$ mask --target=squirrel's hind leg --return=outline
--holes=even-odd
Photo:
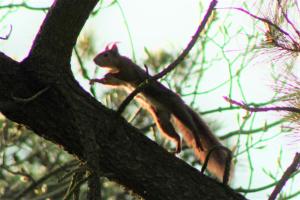
[[[171,122],[171,115],[168,111],[164,110],[156,109],[152,112],[155,122],[158,127],[159,130],[169,139],[175,142],[176,144],[176,148],[174,153],[177,154],[181,152],[181,140],[179,135],[176,131],[172,123]]]

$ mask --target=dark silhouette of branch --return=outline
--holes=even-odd
[[[260,112],[277,111],[285,111],[297,113],[300,113],[300,109],[295,107],[284,107],[280,106],[268,107],[251,107],[243,103],[239,102],[235,100],[233,100],[227,97],[224,97],[225,100],[234,105],[236,105],[250,112]]]
[[[229,110],[243,109],[239,106],[235,106],[229,105],[231,106],[224,107],[220,107],[204,111],[201,111],[200,114],[203,115],[209,114],[217,112],[221,112]],[[279,98],[277,99],[273,99],[265,102],[257,103],[249,103],[247,104],[248,106],[259,107],[265,106],[279,101],[282,99]]]
[[[151,77],[149,77],[149,79],[144,82],[131,93],[126,98],[119,107],[118,109],[118,113],[122,113],[125,109],[128,104],[132,101],[134,97],[144,89],[149,84],[153,81],[157,80],[161,78],[178,66],[188,54],[194,46],[198,39],[200,34],[204,29],[217,3],[217,0],[213,0],[210,4],[208,9],[203,19],[197,29],[191,40],[181,54],[170,64],[163,70],[157,74]]]
[[[275,200],[277,196],[280,192],[284,186],[285,184],[291,176],[292,174],[298,170],[300,161],[300,153],[296,153],[294,157],[293,161],[289,167],[288,167],[279,181],[275,188],[271,194],[269,198],[269,200]]]

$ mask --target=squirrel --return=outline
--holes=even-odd
[[[180,153],[181,149],[181,140],[179,135],[173,125],[173,122],[182,134],[187,144],[194,149],[195,155],[197,156],[201,163],[203,163],[209,150],[217,146],[223,146],[214,135],[205,122],[201,119],[199,115],[192,110],[178,95],[159,82],[155,80],[145,87],[135,98],[152,116],[158,128],[163,135],[176,143],[176,148],[175,153]],[[107,46],[104,51],[98,54],[94,59],[95,64],[103,68],[107,68],[109,72],[100,79],[91,79],[89,84],[94,84],[95,82],[114,87],[124,89],[129,93],[131,92],[151,76],[144,70],[127,57],[120,55],[116,44],[113,44],[111,48]],[[226,152],[218,150],[212,153],[207,167],[209,171],[221,180],[223,176],[227,156]]]

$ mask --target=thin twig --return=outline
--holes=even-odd
[[[25,3],[17,4],[12,4],[2,5],[1,4],[0,9],[4,9],[19,8],[25,8],[30,10],[45,11],[49,10],[49,7],[32,7],[26,3],[24,2]]]
[[[277,4],[278,4],[284,17],[287,22],[287,23],[291,25],[293,29],[296,33],[298,37],[299,39],[300,37],[300,33],[298,29],[297,29],[295,25],[289,18],[287,14],[284,10],[284,9],[281,4],[281,1],[279,0],[277,0]]]
[[[275,188],[271,194],[269,198],[269,200],[275,200],[277,196],[280,192],[289,178],[290,178],[293,173],[296,172],[299,166],[300,160],[300,153],[296,153],[294,157],[293,161],[289,167],[288,167],[279,181]]]
[[[136,61],[136,57],[134,47],[133,38],[130,30],[128,21],[124,11],[119,1],[117,0],[115,0],[115,2],[120,11],[121,15],[123,19],[126,30],[128,35],[131,48],[132,54],[132,58],[135,62]]]
[[[213,0],[210,4],[208,9],[203,19],[200,24],[195,33],[192,37],[192,39],[184,50],[177,58],[177,59],[168,66],[162,71],[154,76],[153,77],[154,80],[160,79],[168,73],[172,71],[177,65],[181,63],[191,50],[197,41],[198,37],[199,39],[200,34],[204,29],[217,3],[217,0]]]
[[[280,32],[285,35],[295,44],[297,44],[297,43],[289,33],[284,30],[274,23],[267,19],[262,17],[257,16],[242,8],[236,7],[228,7],[224,8],[217,8],[220,9],[232,9],[240,11],[254,18],[266,23],[271,26],[278,30]]]
[[[240,129],[232,131],[224,135],[219,137],[220,140],[224,140],[237,135],[248,135],[257,133],[261,132],[265,132],[270,129],[278,125],[283,123],[284,121],[285,120],[281,119],[273,122],[269,124],[266,123],[262,126],[258,128],[246,130]]]
[[[14,199],[17,200],[22,198],[20,197],[25,197],[25,195],[26,195],[35,188],[39,185],[44,182],[51,177],[55,175],[56,175],[62,171],[75,166],[78,165],[78,162],[73,160],[58,168],[49,173],[42,177],[20,192],[18,193]]]
[[[12,25],[10,25],[10,29],[8,33],[7,32],[6,36],[2,37],[0,35],[0,39],[3,40],[7,40],[10,36],[12,32]]]
[[[217,0],[213,0],[210,4],[208,9],[203,19],[197,29],[191,40],[181,54],[178,56],[176,60],[175,60],[163,70],[159,73],[153,76],[146,80],[142,83],[131,93],[126,98],[119,107],[117,112],[120,114],[124,111],[126,107],[136,95],[142,91],[147,85],[151,84],[151,82],[159,79],[166,75],[168,73],[172,71],[177,65],[181,63],[191,50],[197,41],[198,38],[200,34],[204,29],[204,28],[208,21],[217,3]]]
[[[271,183],[260,187],[248,189],[240,187],[239,188],[235,188],[234,190],[239,193],[257,193],[257,192],[266,190],[272,187],[277,185],[278,183],[278,181],[275,181]],[[299,174],[300,172],[300,171],[296,171],[298,172],[293,173],[290,178],[292,178]]]
[[[277,111],[285,111],[297,113],[300,113],[300,109],[295,107],[282,106],[266,107],[251,107],[243,103],[239,102],[235,100],[233,100],[227,97],[223,97],[225,100],[234,105],[236,105],[250,112],[260,112]]]
[[[140,84],[134,91],[129,94],[123,102],[122,102],[117,111],[118,114],[121,114],[125,109],[128,104],[132,101],[134,97],[144,89],[145,89],[148,84],[149,84],[148,81],[149,81],[147,78],[147,81]]]
[[[34,176],[32,176],[28,173],[21,171],[23,170],[18,171],[14,171],[9,168],[9,166],[7,166],[1,165],[0,168],[1,168],[12,174],[17,176],[17,175],[26,177],[31,181],[34,183],[36,183],[36,180],[32,177]]]
[[[149,70],[148,66],[145,64],[144,65],[144,66],[147,76],[150,77]]]
[[[75,191],[82,185],[87,181],[88,181],[89,177],[84,177],[86,178],[83,178],[79,180],[75,183],[74,184],[74,185],[70,190],[68,193],[66,193],[65,197],[62,199],[65,200],[70,199],[71,195],[74,194]]]

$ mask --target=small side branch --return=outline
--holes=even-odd
[[[137,87],[134,91],[129,94],[123,102],[122,102],[117,111],[118,114],[122,114],[125,109],[129,103],[133,100],[136,95],[144,90],[149,83],[147,83],[151,80],[146,79],[149,81],[144,82]]]
[[[7,40],[10,36],[12,32],[12,25],[10,25],[10,29],[8,33],[7,32],[6,36],[2,37],[0,35],[0,39],[3,40]]]
[[[282,106],[266,107],[251,107],[244,103],[243,102],[239,102],[235,100],[231,99],[227,97],[223,97],[225,100],[231,104],[236,105],[250,112],[260,112],[277,111],[287,111],[289,112],[300,113],[300,109],[295,107]]]
[[[287,12],[285,12],[285,10],[282,5],[280,0],[277,0],[277,3],[280,8],[283,15],[286,21],[293,29],[296,33],[299,38],[300,38],[300,33],[298,29],[297,29],[295,25],[289,18]]]
[[[117,112],[121,114],[125,109],[128,104],[132,101],[135,96],[139,93],[149,84],[153,81],[157,80],[161,78],[170,72],[174,69],[181,63],[191,50],[194,46],[196,42],[208,21],[210,16],[212,15],[213,10],[214,10],[217,3],[217,0],[213,0],[210,4],[208,9],[203,19],[197,29],[191,40],[181,54],[170,64],[163,70],[159,73],[153,76],[152,76],[145,82],[141,84],[129,95],[127,97],[122,103],[119,108]]]
[[[289,167],[288,167],[279,181],[275,188],[271,194],[269,198],[269,200],[275,200],[277,196],[280,192],[288,180],[294,172],[296,172],[299,167],[300,159],[300,153],[296,153],[293,161]]]
[[[169,65],[162,71],[158,74],[157,74],[152,78],[156,80],[161,78],[171,71],[179,64],[183,61],[183,60],[188,54],[194,46],[197,41],[197,40],[199,37],[201,32],[204,30],[205,26],[207,23],[214,10],[217,3],[217,1],[216,0],[212,0],[210,4],[208,9],[203,19],[197,29],[195,33],[192,37],[192,39],[188,44],[187,46],[183,51],[177,58],[176,60]]]
[[[35,7],[31,6],[25,2],[18,4],[9,4],[0,6],[0,9],[5,9],[20,8],[25,8],[31,10],[42,11],[46,11],[50,8],[48,7]]]
[[[288,32],[284,30],[280,27],[274,23],[267,19],[262,17],[257,16],[242,8],[234,7],[229,7],[227,8],[217,8],[220,9],[232,9],[240,11],[250,16],[251,17],[252,17],[265,23],[274,28],[280,32],[285,35],[295,44],[297,44],[297,43],[293,38]]]

